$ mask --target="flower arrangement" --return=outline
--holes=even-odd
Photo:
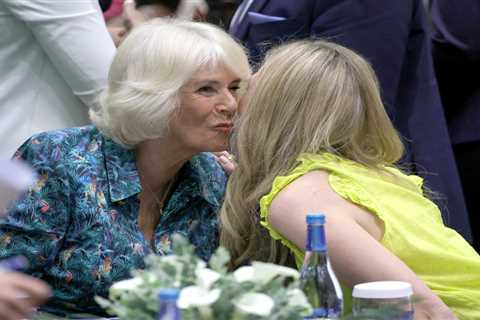
[[[218,248],[207,264],[195,255],[193,246],[182,236],[174,235],[172,241],[172,254],[167,256],[150,255],[146,259],[146,270],[132,270],[134,278],[117,282],[110,288],[109,299],[95,297],[96,301],[111,314],[116,314],[120,319],[155,320],[160,305],[156,295],[161,288],[179,288],[180,293],[177,305],[181,310],[183,320],[258,320],[262,319],[277,320],[302,320],[312,313],[312,308],[299,285],[300,274],[297,270],[269,263],[254,262],[249,266],[243,266],[232,272],[228,272],[227,265],[230,259],[229,253],[222,247]],[[347,315],[341,319],[347,320],[374,320],[397,319],[403,312],[403,305],[387,305],[362,316]],[[416,298],[412,302],[419,302]]]
[[[183,237],[175,235],[172,242],[172,254],[167,256],[150,255],[146,259],[147,269],[133,271],[134,278],[118,282],[111,287],[108,300],[97,296],[96,301],[109,312],[115,314],[121,319],[154,320],[158,311],[157,291],[161,288],[177,288],[181,290],[177,304],[182,313],[182,319],[220,319],[224,320],[267,319],[298,320],[312,313],[312,309],[305,296],[298,286],[299,274],[297,270],[268,263],[254,262],[249,266],[241,267],[233,272],[228,272],[227,266],[230,256],[224,248],[217,249],[207,264],[195,255],[193,246]]]

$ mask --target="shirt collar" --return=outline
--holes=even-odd
[[[109,187],[110,199],[113,202],[120,201],[139,193],[142,189],[138,172],[135,162],[135,154],[133,150],[125,148],[104,136],[104,149],[105,163],[107,174]]]
[[[127,149],[104,136],[104,155],[109,187],[110,199],[113,202],[117,202],[138,194],[142,189],[139,174],[136,167],[134,150]],[[211,175],[202,163],[208,156],[205,154],[200,154],[195,156],[184,165],[178,177],[179,180],[172,196],[178,199],[182,198],[191,198],[198,195],[214,207],[219,207],[220,204],[215,193],[212,189]]]

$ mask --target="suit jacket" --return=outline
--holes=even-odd
[[[0,5],[0,88],[0,158],[9,158],[22,143],[34,133],[48,130],[83,125],[89,123],[88,108],[94,105],[97,94],[106,85],[109,66],[115,52],[113,42],[106,28],[97,0],[73,1],[33,1],[1,0]]]
[[[433,54],[436,72],[451,138],[453,144],[467,143],[468,142],[480,142],[480,81],[480,2],[469,0],[448,1],[442,0],[431,0],[431,17],[434,28],[433,39]]]
[[[267,16],[262,23],[247,14],[233,35],[245,43],[251,54],[254,62],[259,62],[268,48],[280,42],[307,37],[323,38],[341,44],[358,52],[372,64],[379,78],[383,100],[388,113],[395,126],[400,133],[406,146],[406,154],[403,163],[409,165],[412,171],[424,177],[427,186],[447,198],[437,200],[446,223],[457,230],[466,238],[471,241],[470,229],[467,212],[439,95],[433,68],[429,38],[425,31],[424,10],[421,0],[295,0],[255,0],[249,10]],[[276,19],[268,19],[271,15]]]

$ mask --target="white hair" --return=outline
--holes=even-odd
[[[110,69],[107,87],[100,96],[100,110],[90,110],[90,117],[100,131],[118,143],[131,148],[143,141],[162,137],[168,127],[169,119],[178,105],[178,94],[181,87],[187,83],[198,70],[207,67],[224,66],[235,74],[242,80],[247,80],[251,73],[245,50],[223,30],[211,24],[185,21],[171,18],[158,18],[134,29],[119,47]]]

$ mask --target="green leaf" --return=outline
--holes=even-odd
[[[209,265],[211,269],[219,273],[224,274],[227,272],[227,264],[230,260],[230,255],[228,251],[224,248],[223,247],[219,247],[211,257],[209,261]]]
[[[178,256],[187,255],[193,255],[195,250],[194,246],[189,243],[187,239],[183,236],[177,233],[172,236],[172,253],[175,255],[180,255]]]
[[[112,304],[110,300],[104,298],[99,296],[95,296],[94,299],[96,303],[97,303],[103,308],[107,310],[111,308],[112,306]]]

